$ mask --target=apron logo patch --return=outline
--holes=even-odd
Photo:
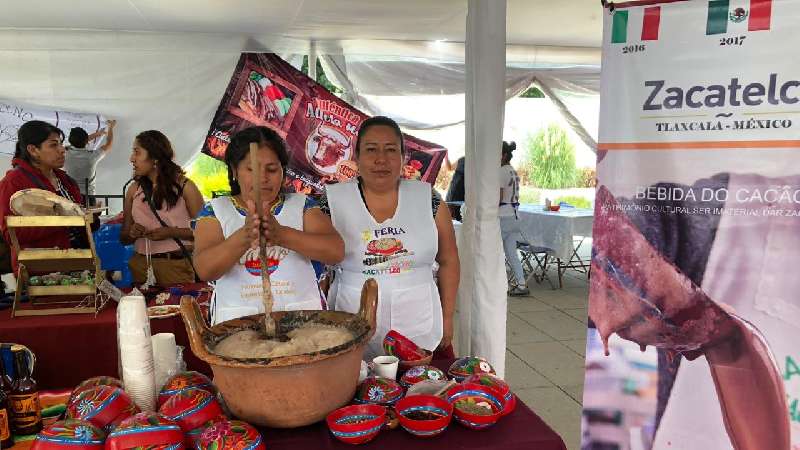
[[[253,276],[261,276],[261,262],[259,256],[259,250],[251,248],[243,255],[239,262],[239,264],[244,266],[246,271]],[[281,261],[287,256],[289,252],[287,249],[280,247],[267,247],[266,251],[267,259],[267,269],[270,274],[274,273],[279,267]]]

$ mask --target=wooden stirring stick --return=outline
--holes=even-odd
[[[273,307],[273,296],[271,290],[271,285],[268,267],[268,262],[266,252],[266,240],[261,229],[264,221],[263,208],[261,200],[261,178],[262,170],[257,156],[258,150],[258,143],[251,143],[249,151],[251,164],[255,207],[256,214],[260,221],[259,234],[259,251],[260,267],[262,283],[262,298],[265,310],[265,332],[268,337],[276,336],[275,323],[271,315]]]

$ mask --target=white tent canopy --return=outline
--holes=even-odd
[[[197,154],[241,51],[276,52],[298,67],[306,53],[320,58],[329,76],[345,90],[346,99],[370,113],[388,112],[410,128],[426,129],[462,122],[469,116],[479,121],[483,112],[497,111],[497,104],[489,108],[482,101],[502,98],[502,93],[481,92],[482,86],[466,88],[468,80],[492,80],[498,71],[483,71],[474,61],[504,61],[473,54],[471,67],[465,64],[466,15],[486,13],[496,25],[498,10],[506,17],[505,97],[509,99],[536,81],[553,99],[582,139],[592,148],[596,131],[583,129],[581,118],[570,114],[570,101],[598,94],[602,19],[603,10],[596,0],[547,1],[543,0],[411,0],[246,0],[214,1],[180,0],[30,0],[5,3],[0,18],[0,99],[25,105],[99,114],[119,120],[114,151],[98,166],[97,193],[118,193],[130,174],[129,149],[135,134],[146,129],[160,129],[171,139],[180,163],[187,163]],[[500,249],[486,247],[497,240],[479,235],[496,229],[488,196],[468,194],[468,201],[482,203],[471,215],[478,225],[465,224],[480,245],[468,251],[490,260]],[[408,95],[436,95],[462,106],[432,119],[414,111],[413,106],[396,102]],[[499,153],[499,146],[490,150],[482,140],[498,137],[496,122],[471,131],[467,155],[474,155],[478,144],[482,152]],[[468,298],[480,297],[506,283],[480,275],[477,267],[470,267],[469,286],[475,286]],[[472,15],[471,39],[494,35]],[[482,155],[475,161],[488,164],[500,155]],[[9,166],[8,156],[0,158],[0,171]],[[485,50],[497,46],[476,46]]]

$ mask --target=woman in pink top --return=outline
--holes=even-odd
[[[134,181],[126,192],[124,204],[124,221],[120,240],[125,244],[134,243],[136,254],[128,261],[135,283],[144,283],[147,277],[148,257],[158,286],[194,282],[195,276],[191,263],[191,256],[193,236],[190,226],[190,218],[195,217],[203,206],[203,198],[195,184],[187,178],[183,170],[173,161],[174,152],[167,137],[156,129],[140,133],[135,139],[130,160],[134,170]]]

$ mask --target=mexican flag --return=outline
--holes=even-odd
[[[649,6],[651,7],[638,8],[618,9],[614,11],[612,24],[611,43],[615,44],[622,43],[634,43],[642,41],[651,41],[658,40],[661,20],[661,6]]]
[[[711,35],[752,31],[770,30],[772,11],[772,0],[709,0],[708,6],[706,34]]]

